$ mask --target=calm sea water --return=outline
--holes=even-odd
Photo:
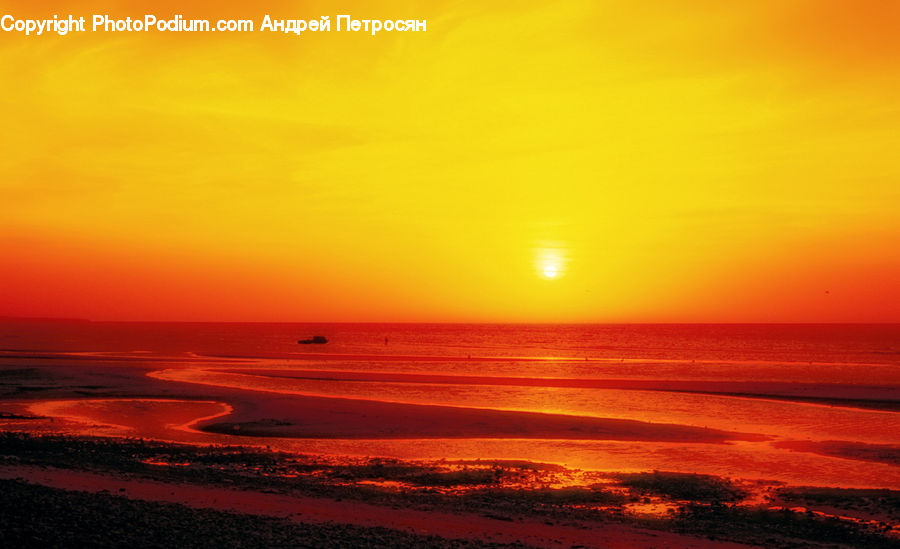
[[[292,355],[301,352],[333,354],[397,355],[464,357],[553,357],[619,359],[848,363],[900,365],[900,324],[848,325],[549,325],[415,324],[115,323],[67,321],[0,322],[0,349],[44,351],[117,352],[142,352],[175,356],[187,353],[268,357]],[[330,340],[327,345],[298,346],[297,340],[323,334]]]

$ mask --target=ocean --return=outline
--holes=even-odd
[[[815,485],[900,488],[900,325],[572,325],[120,323],[68,321],[7,321],[0,323],[0,366],[4,382],[0,410],[55,418],[52,423],[7,420],[7,428],[112,436],[136,436],[181,442],[251,444],[329,456],[373,456],[418,460],[447,459],[505,459],[556,463],[572,468],[613,471],[672,470]],[[298,341],[318,335],[328,338],[327,345],[300,345]]]

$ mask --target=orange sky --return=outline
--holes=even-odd
[[[0,11],[20,18],[93,13],[195,17],[310,18],[347,12],[359,18],[428,19],[427,33],[211,34],[78,34],[32,37],[0,32],[0,316],[55,316],[97,319],[331,321],[700,321],[900,321],[900,4],[890,1],[696,2],[554,2],[407,1],[270,3],[267,13],[246,3],[122,3],[114,10],[89,2],[1,2]]]

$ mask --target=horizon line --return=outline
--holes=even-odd
[[[401,321],[395,320],[373,321],[279,320],[150,320],[124,319],[95,319],[71,317],[30,317],[0,316],[0,322],[70,322],[74,323],[171,324],[321,324],[344,325],[373,325],[396,324],[421,325],[479,325],[494,326],[507,325],[540,326],[554,325],[559,326],[643,325],[649,326],[678,325],[712,326],[721,325],[747,326],[751,325],[764,326],[828,326],[851,325],[878,325],[889,326],[900,325],[900,320],[896,321],[701,321],[697,322],[687,321],[479,321]]]

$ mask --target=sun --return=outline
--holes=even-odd
[[[551,245],[547,244],[536,247],[533,266],[535,275],[539,278],[546,280],[556,280],[561,278],[567,274],[568,259],[565,247],[555,242]]]

